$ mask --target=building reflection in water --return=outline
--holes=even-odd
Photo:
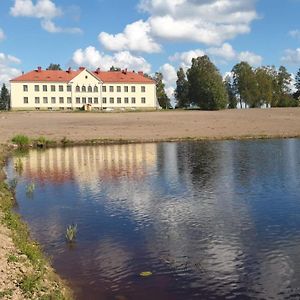
[[[279,141],[176,143],[115,145],[53,149],[43,151],[31,150],[29,156],[22,158],[24,165],[23,177],[27,182],[34,181],[44,185],[63,186],[69,183],[75,184],[79,194],[68,191],[71,196],[62,194],[60,203],[55,205],[44,202],[38,210],[41,220],[52,233],[49,242],[49,236],[39,230],[41,224],[31,224],[38,239],[44,234],[42,239],[51,255],[57,255],[55,263],[63,274],[78,284],[88,284],[82,288],[82,293],[90,289],[98,292],[99,282],[105,282],[107,291],[125,290],[130,294],[139,289],[132,277],[139,269],[153,268],[162,273],[178,279],[173,283],[169,280],[164,288],[173,291],[175,300],[178,291],[188,299],[196,298],[200,295],[207,298],[230,296],[234,299],[240,296],[275,298],[294,289],[300,279],[300,261],[296,255],[300,250],[300,220],[296,217],[300,211],[298,196],[300,192],[300,169],[299,140]],[[80,223],[83,237],[76,250],[70,254],[56,241],[58,232],[76,216]],[[33,213],[20,195],[20,210],[29,220]],[[72,199],[70,206],[71,214],[59,206],[66,205],[64,197]],[[147,290],[149,299],[154,296],[155,286],[163,283],[153,282],[153,286]],[[74,272],[71,259],[75,259],[78,272]],[[63,261],[68,261],[70,266],[63,266]],[[157,300],[163,298],[156,295]]]

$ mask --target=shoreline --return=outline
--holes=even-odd
[[[11,187],[6,183],[6,175],[4,169],[7,157],[12,156],[13,149],[6,145],[0,145],[0,242],[0,299],[7,299],[17,300],[26,299],[64,299],[66,300],[73,299],[72,292],[67,282],[60,278],[51,265],[51,261],[46,255],[40,245],[31,238],[28,226],[22,219],[20,215],[14,211],[16,200],[15,194]]]

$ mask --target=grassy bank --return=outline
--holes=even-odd
[[[11,153],[11,149],[5,145],[0,145],[0,208],[1,234],[1,250],[6,254],[1,256],[1,268],[3,272],[10,273],[3,275],[2,282],[0,282],[0,299],[39,299],[44,300],[49,299],[72,299],[71,292],[65,283],[58,277],[50,266],[50,263],[43,253],[39,245],[31,239],[27,225],[21,219],[21,217],[14,211],[15,203],[14,187],[6,183],[6,177],[3,168],[5,164],[6,157]]]

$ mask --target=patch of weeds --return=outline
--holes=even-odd
[[[39,148],[45,148],[56,144],[55,142],[50,140],[43,136],[42,136],[38,137],[38,138],[34,140],[34,145]]]
[[[8,263],[17,262],[19,261],[18,257],[16,255],[10,254],[7,259],[7,261]]]
[[[10,296],[10,298],[13,294],[13,290],[11,289],[6,289],[2,291],[0,291],[0,299],[6,297],[6,296]]]
[[[20,176],[24,168],[23,160],[22,162],[21,158],[18,158],[15,163],[15,166],[14,167],[16,171]]]
[[[12,142],[18,146],[20,148],[28,148],[30,145],[30,140],[28,136],[24,135],[17,135],[12,138]]]
[[[14,193],[16,189],[18,184],[18,180],[19,179],[15,178],[9,181],[9,187]]]
[[[35,182],[34,184],[33,182],[29,184],[26,189],[26,193],[27,197],[32,197],[35,190]]]
[[[60,142],[62,142],[60,143],[64,146],[67,146],[72,144],[72,141],[67,138],[68,137],[63,137]]]
[[[40,296],[40,300],[63,300],[67,298],[62,294],[60,290],[57,289],[55,290],[49,294],[43,295],[41,298]]]
[[[40,275],[36,274],[29,274],[31,275],[26,275],[21,279],[20,283],[20,287],[24,293],[24,294],[28,295],[32,295],[34,292],[40,288]]]
[[[70,243],[75,242],[75,241],[77,234],[77,223],[76,225],[72,224],[73,225],[69,225],[66,230],[66,234],[65,236],[68,243]]]

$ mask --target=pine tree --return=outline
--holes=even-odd
[[[5,84],[3,84],[1,89],[0,98],[0,110],[9,110],[10,108],[10,97],[8,89],[7,89]]]
[[[167,109],[171,107],[170,100],[165,91],[165,85],[163,82],[163,77],[162,73],[156,71],[154,79],[156,83],[156,87],[157,99],[159,103],[159,104],[162,108]]]
[[[228,108],[231,109],[236,109],[237,107],[237,102],[238,104],[237,98],[235,94],[231,78],[229,75],[227,75],[224,80],[224,84],[228,94],[228,101],[229,103]]]
[[[181,67],[177,73],[177,76],[178,78],[176,82],[175,98],[177,102],[177,107],[183,108],[188,106],[189,104],[189,87],[188,82],[186,78],[185,72],[184,71]]]

